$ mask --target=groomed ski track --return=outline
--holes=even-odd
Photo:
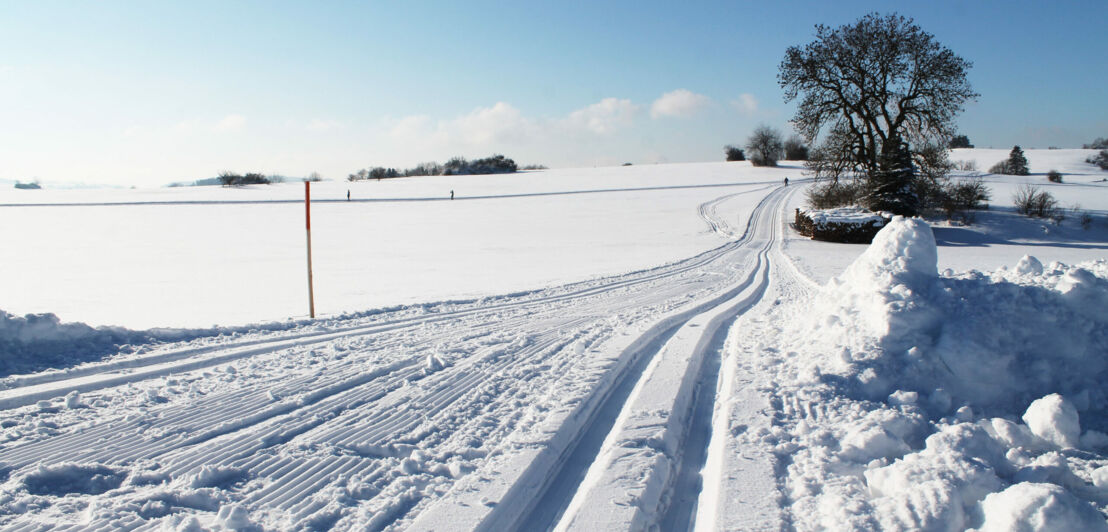
[[[739,194],[765,194],[738,239],[689,259],[641,272],[475,302],[439,304],[372,315],[204,347],[183,347],[67,372],[44,373],[0,392],[0,409],[39,417],[39,431],[0,443],[0,457],[7,479],[0,497],[0,527],[11,530],[156,530],[191,517],[230,519],[241,514],[263,529],[543,530],[687,529],[697,520],[702,468],[709,456],[725,338],[736,319],[760,302],[777,270],[785,203],[798,186],[750,189],[702,204],[698,211],[712,231],[734,238],[732,226],[715,213],[718,205]],[[63,484],[44,488],[43,479],[64,478]],[[6,493],[23,498],[19,504],[3,500]]]

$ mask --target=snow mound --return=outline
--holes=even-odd
[[[1078,410],[1108,406],[1108,397],[1100,384],[1108,374],[1108,316],[1101,311],[1108,306],[1108,263],[1099,261],[1073,266],[1055,263],[1045,267],[1034,257],[1023,257],[1013,270],[1002,269],[990,274],[973,271],[939,278],[935,241],[927,224],[921,220],[897,217],[878,233],[872,245],[816,298],[805,320],[806,350],[822,353],[810,361],[816,374],[844,377],[852,393],[877,400],[897,391],[916,393],[933,414],[944,415],[947,406],[969,405],[978,412],[1019,413],[1034,399],[1056,392],[1071,398]]]
[[[997,532],[1017,530],[1030,532],[1037,531],[1108,531],[1108,525],[1098,512],[1063,489],[1051,484],[1029,483],[1021,483],[1010,486],[1003,491],[988,495],[982,503],[985,519],[984,523],[977,531],[982,532]]]
[[[1028,427],[1033,434],[1060,447],[1075,448],[1079,446],[1080,433],[1079,414],[1073,405],[1059,394],[1050,394],[1031,403],[1022,417]]]
[[[785,430],[762,436],[787,465],[786,490],[797,529],[955,530],[978,527],[982,530],[1103,530],[1108,507],[1108,447],[1108,313],[1108,261],[1094,261],[1071,266],[1025,256],[1010,270],[938,274],[935,241],[925,221],[896,217],[878,233],[869,248],[837,278],[791,311],[793,320],[782,324],[774,352],[784,353],[784,365],[772,366]]]

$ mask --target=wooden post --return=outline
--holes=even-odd
[[[311,231],[310,230],[310,181],[305,181],[306,234],[307,234],[307,261],[308,283],[309,309],[311,318],[315,318],[314,305],[314,295],[312,275]]]

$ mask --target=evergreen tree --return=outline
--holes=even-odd
[[[1023,152],[1017,144],[1010,153],[1007,163],[1007,174],[1012,175],[1019,175],[1024,176],[1029,174],[1028,162]]]
[[[874,211],[886,211],[897,215],[914,216],[918,214],[920,207],[920,200],[915,190],[915,168],[912,161],[912,155],[908,145],[898,140],[896,142],[887,144],[879,157],[878,169],[869,176],[866,183],[867,192],[866,197],[867,208]]]

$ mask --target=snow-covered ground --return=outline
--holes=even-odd
[[[1108,529],[1108,391],[1104,386],[1108,348],[1108,184],[1080,150],[1026,150],[1033,173],[1062,170],[1065,183],[1048,186],[1044,176],[986,176],[994,198],[971,226],[896,219],[867,247],[805,241],[787,228],[804,190],[797,168],[756,169],[742,162],[536,172],[523,175],[313,184],[312,214],[320,320],[303,319],[302,187],[4,192],[0,203],[46,202],[52,206],[0,206],[7,233],[0,291],[0,347],[10,367],[41,370],[0,380],[0,525],[8,529],[366,529],[370,530],[875,529],[1089,530]],[[1009,196],[1022,182],[1033,182],[1093,213],[1094,226],[1028,220],[1012,213]],[[976,158],[984,171],[1006,150],[958,150],[953,159]],[[22,313],[58,311],[63,319],[128,327],[95,328]],[[241,326],[291,316],[297,320]]]

